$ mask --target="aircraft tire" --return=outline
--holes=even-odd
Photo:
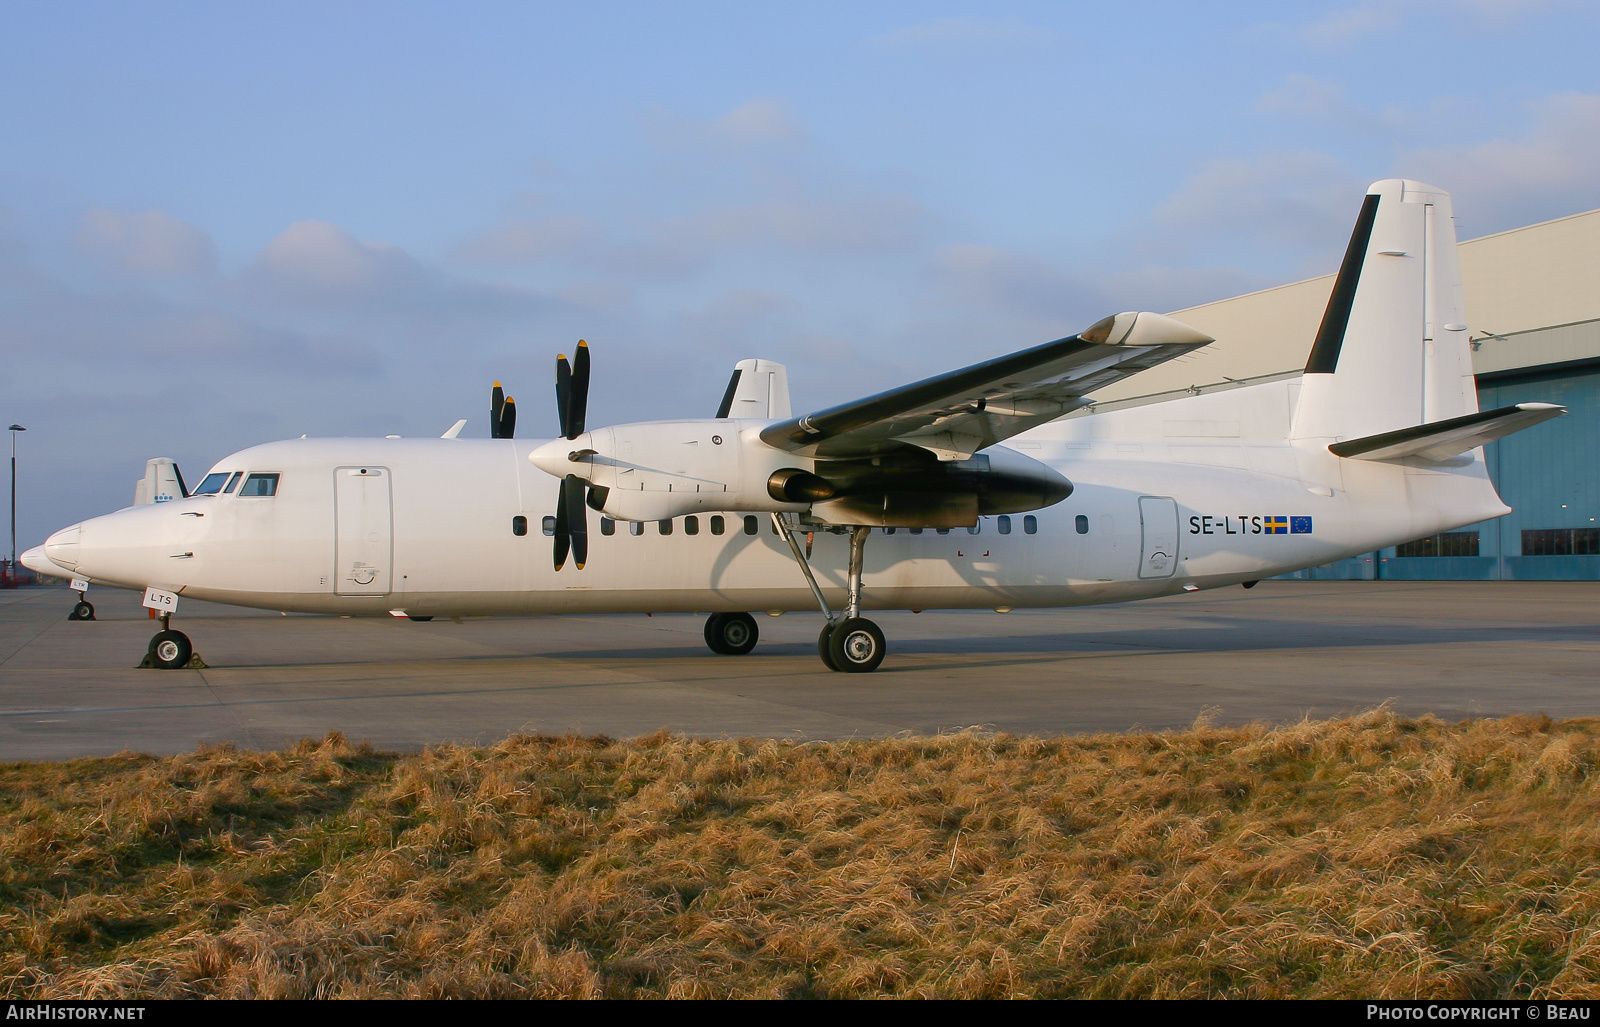
[[[865,673],[874,671],[881,663],[886,652],[886,644],[883,634],[876,624],[864,618],[852,618],[844,621],[833,628],[828,639],[827,650],[831,664],[835,669],[848,673]]]
[[[149,659],[154,666],[163,669],[179,669],[188,665],[193,654],[191,641],[184,633],[174,630],[163,630],[152,637],[149,648]]]
[[[79,601],[73,608],[67,619],[77,621],[90,621],[95,620],[94,609],[93,605],[85,601]]]
[[[709,648],[719,655],[745,655],[755,647],[759,638],[759,630],[754,618],[747,613],[715,613],[708,618],[704,629],[705,639]]]
[[[840,668],[834,663],[829,648],[829,644],[834,625],[830,622],[824,624],[818,639],[818,650],[819,656],[824,664],[830,671],[839,672]]]
[[[422,622],[429,622],[435,618],[431,615],[426,615],[424,616],[408,616],[409,621]]]

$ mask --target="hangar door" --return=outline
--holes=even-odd
[[[336,541],[334,574],[336,594],[354,596],[381,596],[389,593],[392,573],[392,525],[390,475],[385,467],[342,467],[335,470]]]
[[[1141,497],[1139,501],[1142,538],[1139,577],[1143,579],[1170,578],[1175,571],[1179,533],[1179,517],[1175,499],[1161,497]]]

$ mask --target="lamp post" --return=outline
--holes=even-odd
[[[9,428],[11,443],[10,469],[11,473],[10,498],[10,562],[7,569],[8,583],[14,585],[16,581],[16,443],[17,433],[28,429],[18,424],[12,424]]]

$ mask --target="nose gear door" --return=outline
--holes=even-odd
[[[387,467],[342,467],[335,469],[336,544],[334,573],[336,594],[350,596],[380,596],[390,593],[392,570],[392,518],[390,476]]]
[[[1171,578],[1176,568],[1179,533],[1179,518],[1175,499],[1161,497],[1139,497],[1142,538],[1139,578],[1144,579]]]

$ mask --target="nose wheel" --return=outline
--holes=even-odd
[[[206,665],[194,652],[191,640],[182,632],[170,628],[170,615],[164,614],[162,618],[162,628],[151,639],[145,656],[139,668],[174,669],[203,669]]]
[[[749,613],[714,613],[707,620],[704,630],[706,643],[713,652],[723,655],[743,655],[749,653],[756,645],[759,635],[757,623]]]
[[[96,619],[93,605],[85,600],[80,600],[74,606],[67,619],[71,621],[92,621]]]

